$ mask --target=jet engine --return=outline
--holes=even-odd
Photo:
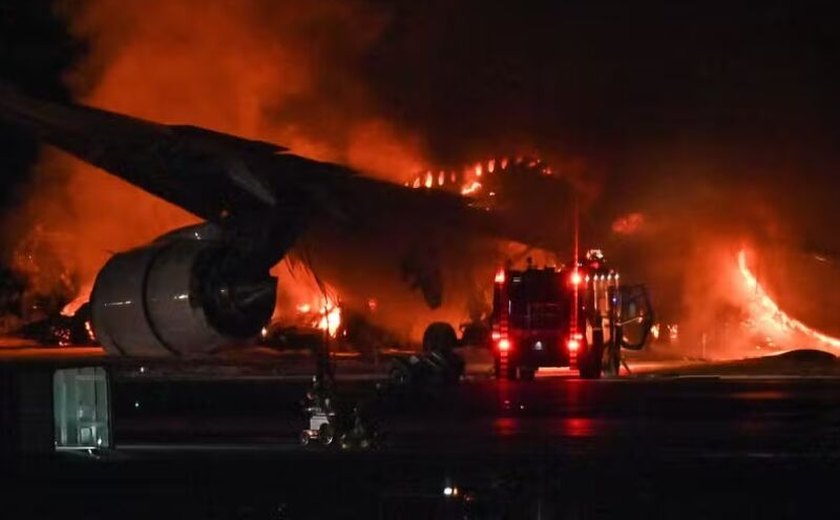
[[[198,226],[167,235],[149,245],[114,255],[98,273],[91,296],[92,326],[97,339],[110,355],[145,356],[178,355],[200,355],[255,336],[272,315],[276,297],[276,281],[267,271],[256,273],[253,267],[247,269],[242,258],[223,241],[206,237]]]

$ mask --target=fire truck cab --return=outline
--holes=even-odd
[[[578,370],[582,378],[598,378],[602,374],[617,375],[621,364],[620,348],[639,349],[644,345],[653,321],[653,313],[644,286],[621,287],[619,274],[609,267],[600,251],[592,250],[587,253],[585,260],[569,267],[534,267],[530,261],[525,269],[519,270],[507,267],[498,271],[495,277],[492,312],[490,317],[491,337],[495,374],[502,378],[531,380],[539,367],[570,367]],[[636,342],[626,338],[622,328],[630,323],[637,324]]]

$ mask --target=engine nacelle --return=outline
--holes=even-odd
[[[191,240],[176,236],[168,240],[160,240],[150,245],[114,255],[98,274],[91,296],[92,326],[97,339],[110,355],[151,356],[205,354],[224,346],[255,336],[272,315],[276,297],[276,280],[265,273],[249,273],[237,268],[237,261],[232,251],[220,242],[209,240]]]

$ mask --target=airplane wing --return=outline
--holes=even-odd
[[[420,289],[431,308],[441,304],[437,257],[422,242],[446,234],[450,244],[457,244],[459,234],[507,238],[537,246],[563,247],[534,231],[541,226],[523,225],[485,208],[473,207],[469,198],[437,190],[417,190],[359,175],[350,168],[294,155],[282,146],[188,125],[164,124],[77,104],[60,104],[32,98],[0,86],[0,120],[34,133],[39,139],[186,210],[222,229],[238,253],[238,268],[218,267],[217,272],[202,265],[202,255],[185,248],[168,263],[189,262],[217,284],[213,289],[202,289],[201,297],[212,302],[196,326],[198,331],[207,321],[221,323],[224,335],[242,336],[253,333],[256,321],[246,317],[245,309],[258,300],[268,302],[266,280],[256,280],[247,272],[263,272],[283,258],[305,233],[311,235],[310,242],[333,243],[337,252],[355,244],[353,236],[368,236],[367,257],[397,252],[395,260],[401,263],[404,281]],[[125,294],[145,294],[151,289],[123,287],[128,274],[170,265],[152,258],[155,254],[130,253],[131,257],[115,255],[97,279],[93,296],[116,303],[134,302]],[[140,344],[138,338],[116,338],[126,323],[151,322],[147,309],[140,309],[137,316],[118,320],[120,327],[110,327],[111,343]],[[197,334],[184,343],[192,346],[219,343]],[[152,328],[142,342],[158,341],[167,333]],[[102,331],[108,328],[98,316],[94,305],[94,327]],[[178,334],[184,326],[164,317]],[[119,288],[112,294],[97,290],[96,286]],[[177,284],[161,283],[162,291],[173,291]],[[255,315],[264,315],[269,303],[263,304]],[[184,291],[194,290],[185,280]],[[237,280],[226,285],[217,280]],[[176,346],[167,350],[190,350]]]
[[[360,176],[350,168],[294,155],[282,146],[262,141],[248,139],[190,125],[168,125],[81,105],[54,103],[27,97],[5,87],[0,89],[0,120],[30,131],[43,141],[100,168],[205,220],[216,223],[256,220],[263,226],[267,220],[282,219],[284,227],[299,231],[312,218],[330,217],[339,221],[374,221],[383,214],[412,213],[445,215],[452,223],[468,223],[480,231],[495,232],[491,219],[470,207],[466,199],[442,192],[409,190],[401,186]],[[276,245],[281,257],[294,236]]]

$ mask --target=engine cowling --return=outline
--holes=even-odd
[[[191,355],[205,354],[255,336],[272,315],[276,297],[276,280],[266,272],[255,274],[237,266],[237,257],[224,243],[211,240],[191,240],[176,236],[168,240],[160,240],[150,245],[114,255],[99,272],[91,296],[92,326],[97,339],[109,354],[133,356]]]

